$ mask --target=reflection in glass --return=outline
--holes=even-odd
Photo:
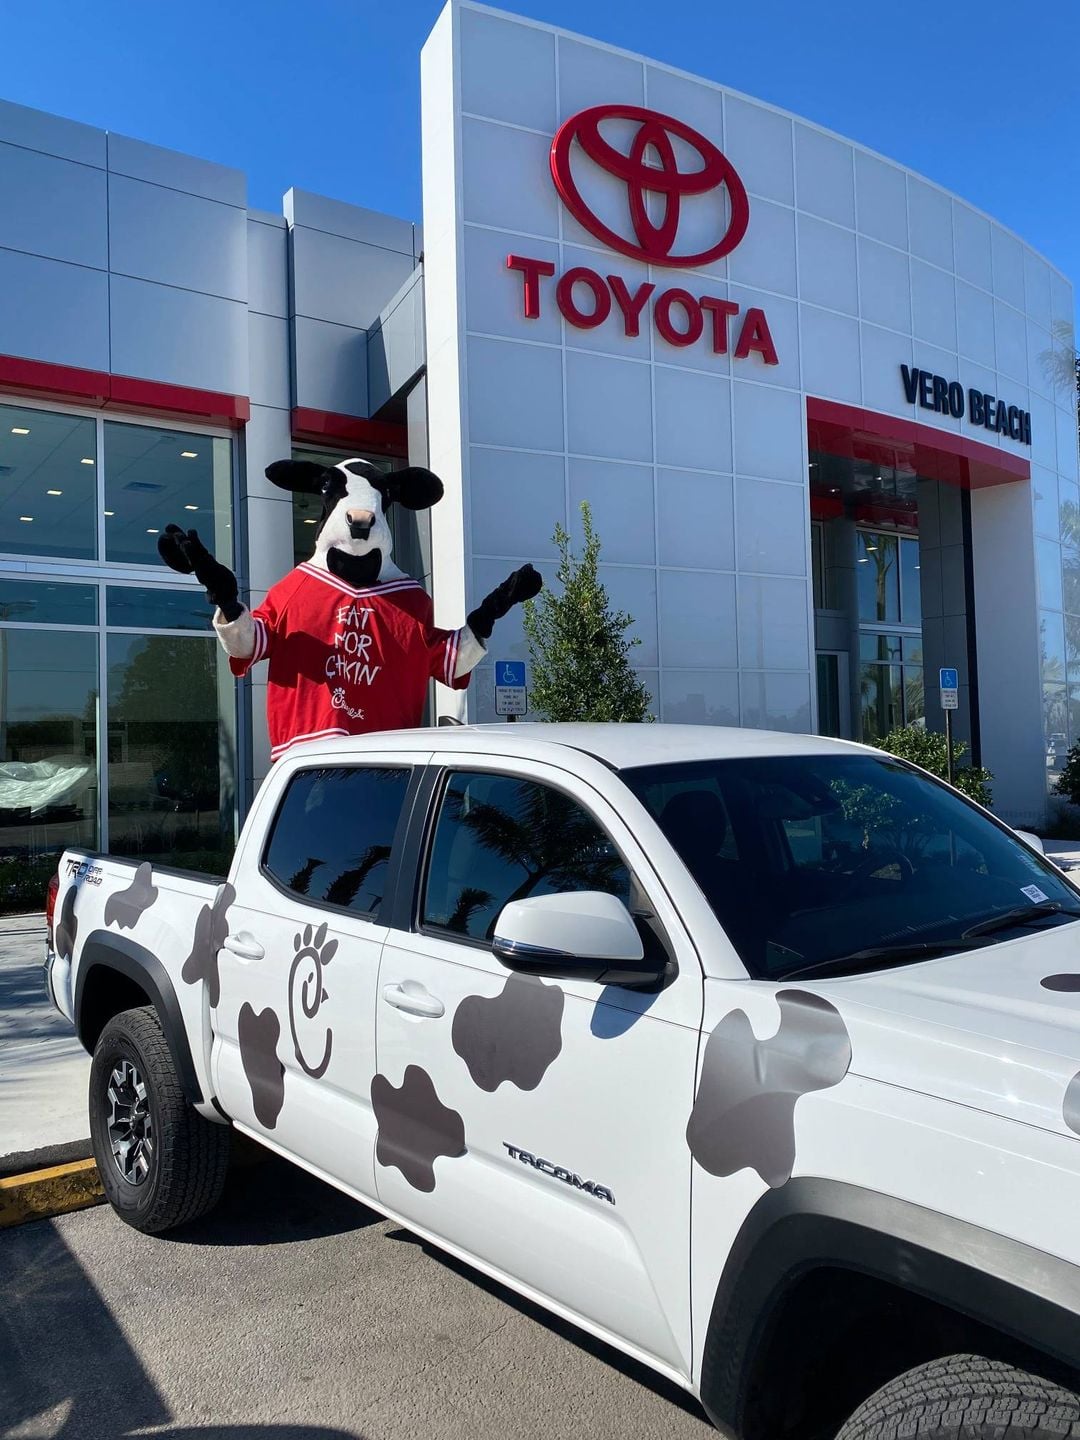
[[[424,923],[477,939],[491,940],[498,914],[509,901],[569,891],[599,890],[629,899],[630,875],[612,842],[579,804],[558,790],[508,776],[459,774],[452,776],[443,799],[433,843],[423,911]]]
[[[169,629],[212,631],[213,607],[207,602],[202,588],[172,589],[155,586],[108,586],[106,597],[107,622],[110,626],[133,627],[144,630]]]
[[[0,577],[0,621],[11,621],[25,624],[34,622],[53,625],[91,626],[97,623],[97,587],[92,585],[63,583],[58,581],[23,581]]]
[[[839,675],[839,655],[832,653],[818,653],[816,658],[818,710],[818,733],[827,736],[840,737],[842,733]]]
[[[1044,731],[1046,743],[1046,769],[1048,789],[1052,791],[1064,767],[1068,749],[1068,693],[1065,684],[1043,684]]]
[[[120,855],[145,856],[190,869],[226,873],[233,838],[234,748],[231,743],[233,688],[224,658],[213,638],[111,634],[108,638],[108,753],[110,850]]]
[[[1072,544],[1062,546],[1063,603],[1065,612],[1080,616],[1080,548]]]
[[[1080,487],[1074,482],[1059,476],[1058,486],[1059,498],[1059,532],[1063,541],[1080,547]]]
[[[228,439],[106,421],[104,432],[106,559],[111,562],[161,565],[156,546],[158,535],[170,522],[196,529],[206,546],[226,565],[232,564],[231,495],[231,445]]]
[[[1039,603],[1044,609],[1061,610],[1063,606],[1061,560],[1061,546],[1053,541],[1038,538],[1035,543]]]
[[[1039,622],[1040,628],[1040,648],[1042,677],[1045,682],[1063,682],[1065,678],[1065,659],[1064,620],[1061,614],[1050,612],[1040,612]]]
[[[92,419],[0,404],[0,552],[72,559],[96,558],[96,491],[97,483],[96,422]]]
[[[903,724],[901,669],[899,665],[871,663],[861,665],[860,679],[861,739],[869,744],[878,741]]]
[[[15,902],[39,907],[60,851],[69,844],[96,850],[98,841],[97,722],[98,673],[96,635],[92,632],[37,631],[0,628],[0,909]]]
[[[920,555],[918,540],[904,537],[900,542],[901,572],[901,620],[904,625],[916,625],[921,623]]]
[[[857,534],[857,570],[859,619],[863,622],[900,623],[900,582],[898,560],[898,536],[890,534],[860,530]]]
[[[391,848],[411,772],[406,768],[348,767],[320,767],[299,772],[291,781],[274,824],[266,855],[265,868],[282,885],[308,901],[338,905],[372,918],[377,916],[384,891]]]

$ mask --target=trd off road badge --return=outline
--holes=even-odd
[[[503,1142],[510,1156],[543,1173],[554,1177],[564,1183],[615,1205],[614,1195],[610,1189],[591,1180],[583,1180],[575,1173],[520,1148]]]

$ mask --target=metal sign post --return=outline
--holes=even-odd
[[[495,662],[495,688],[496,714],[507,718],[509,723],[515,722],[518,716],[526,714],[527,706],[526,667],[523,661],[500,661]]]
[[[958,707],[958,673],[956,668],[940,668],[939,673],[939,687],[942,707],[945,713],[945,723],[947,754],[947,775],[950,785],[954,783],[954,770],[952,728],[952,714]]]

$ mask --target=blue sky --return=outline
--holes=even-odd
[[[1040,250],[1080,286],[1079,0],[955,0],[948,6],[899,6],[880,0],[661,0],[513,0],[503,7],[639,52],[716,80],[804,115],[917,170],[988,211]],[[439,0],[128,0],[0,0],[5,59],[0,96],[242,168],[248,173],[250,204],[280,212],[280,197],[291,184],[411,218],[420,218],[418,52],[442,5]]]

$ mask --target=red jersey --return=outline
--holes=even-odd
[[[454,677],[461,631],[435,628],[433,600],[417,581],[403,577],[360,590],[311,563],[301,564],[273,586],[253,614],[256,642],[251,658],[229,657],[233,675],[244,676],[252,665],[268,657],[268,724],[272,761],[280,757],[290,746],[310,739],[413,727],[421,723],[429,677],[459,690],[467,686],[470,676]]]

